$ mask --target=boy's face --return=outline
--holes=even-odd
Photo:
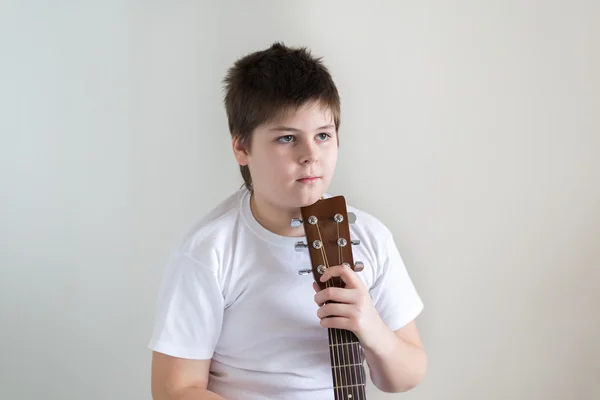
[[[234,150],[238,164],[249,166],[256,198],[280,209],[292,209],[312,204],[322,197],[329,186],[337,163],[338,145],[337,134],[331,112],[315,103],[311,103],[297,109],[295,113],[289,113],[283,118],[257,127],[251,140],[250,151],[246,153],[234,144]]]

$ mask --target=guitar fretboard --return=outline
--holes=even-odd
[[[335,400],[366,400],[365,383],[366,383],[362,352],[358,339],[354,333],[344,330],[329,328],[329,341],[332,372],[334,387]]]

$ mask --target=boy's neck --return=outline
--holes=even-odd
[[[299,237],[304,236],[304,230],[302,225],[299,227],[293,228],[290,224],[293,218],[301,218],[300,209],[295,210],[291,209],[286,210],[273,206],[259,197],[258,200],[255,193],[253,192],[250,199],[250,209],[258,223],[266,229],[278,235],[290,237]]]

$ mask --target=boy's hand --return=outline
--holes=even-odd
[[[334,266],[327,268],[320,279],[322,283],[333,277],[339,277],[345,282],[346,288],[331,287],[321,290],[315,281],[312,285],[316,292],[314,299],[319,307],[317,314],[321,321],[321,326],[328,328],[337,328],[351,331],[357,336],[365,350],[372,348],[376,343],[378,335],[387,328],[375,308],[366,287],[354,271],[349,266]]]

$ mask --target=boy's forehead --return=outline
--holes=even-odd
[[[274,126],[302,126],[306,128],[313,128],[322,127],[328,125],[334,125],[334,117],[330,108],[318,103],[314,103],[281,110],[265,125]]]

